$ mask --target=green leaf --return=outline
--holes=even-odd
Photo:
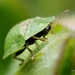
[[[48,42],[43,42],[45,43],[38,41],[37,40],[39,48],[36,49],[37,45],[36,47],[35,45],[30,47],[35,53],[35,60],[31,62],[32,61],[30,61],[24,65],[24,67],[19,71],[20,72],[16,74],[19,75],[19,74],[22,75],[54,75],[56,72],[58,66],[57,66],[60,54],[63,54],[61,53],[63,49],[64,51],[64,47],[63,47],[65,42],[69,36],[69,34],[66,29],[60,26],[56,26],[54,29],[55,33],[55,35],[49,33],[47,37],[48,37]],[[23,56],[27,57],[26,56],[25,53]],[[37,51],[38,50],[40,51]]]
[[[69,38],[70,34],[68,30],[66,28],[59,25],[57,25],[54,27],[54,31],[55,35],[50,33],[49,31],[49,34],[45,37],[48,38],[48,42],[42,42],[39,40],[35,41],[38,42],[34,44],[29,46],[30,50],[31,48],[34,53],[34,58],[35,58],[32,62],[30,59],[31,55],[27,49],[20,55],[18,57],[22,59],[24,59],[24,64],[20,66],[18,65],[22,62],[21,61],[14,59],[12,56],[8,59],[10,60],[8,66],[6,70],[5,75],[56,75],[54,74],[61,75],[69,75],[71,72],[71,65],[69,57],[70,59],[72,52],[71,48],[72,50],[72,46],[68,45],[70,44]],[[48,21],[44,22],[44,20],[40,20],[34,21],[34,19],[30,19],[25,21],[27,21],[28,22],[22,21],[24,22],[20,23],[12,28],[11,31],[11,32],[8,33],[7,38],[9,36],[10,37],[12,36],[18,32],[18,34],[17,35],[14,35],[16,36],[12,38],[8,38],[9,42],[8,40],[7,44],[8,42],[7,46],[10,42],[10,39],[15,39],[16,43],[21,42],[23,43],[18,44],[20,45],[16,44],[18,45],[17,48],[18,48],[22,49],[19,46],[22,46],[21,44],[25,44],[25,41],[24,34],[25,36],[24,32],[25,34],[24,28],[25,24],[24,26],[25,23],[26,25],[29,24],[29,23],[31,24],[29,25],[36,23],[34,22],[38,22],[36,24],[39,22],[42,23],[40,22],[44,23],[48,23],[46,22]],[[32,22],[30,23],[29,20],[30,20]],[[39,32],[37,30],[37,32],[35,34]],[[10,53],[9,51],[7,55]],[[27,34],[28,37],[32,35],[30,35],[28,36]],[[47,21],[48,19],[46,18]],[[29,28],[28,31],[30,28],[29,26]],[[12,43],[14,44],[13,41]],[[14,32],[13,30],[14,28]],[[12,35],[12,33],[13,31],[13,33]],[[9,45],[8,47],[10,47]],[[15,48],[16,50],[16,46]],[[10,36],[9,35],[11,35],[11,36]],[[19,35],[19,38],[18,36]],[[17,39],[16,37],[17,36]]]
[[[54,29],[55,35],[54,35],[50,33],[46,36],[48,38],[48,42],[42,42],[38,40],[37,42],[37,46],[36,44],[34,44],[30,46],[29,47],[33,50],[35,57],[34,57],[35,59],[31,62],[30,58],[31,56],[31,55],[28,51],[27,49],[20,55],[18,57],[23,59],[25,60],[23,65],[21,66],[18,65],[21,63],[21,61],[13,59],[12,59],[10,64],[9,65],[8,69],[6,73],[6,75],[11,75],[9,74],[14,75],[14,74],[19,75],[47,75],[45,74],[50,75],[52,75],[57,72],[55,71],[58,69],[56,69],[58,62],[59,57],[62,51],[63,50],[64,50],[63,46],[66,40],[69,36],[68,30],[65,28],[61,26],[57,25],[56,25]]]
[[[58,75],[71,75],[72,69],[72,64],[73,66],[71,59],[72,61],[73,50],[74,52],[75,42],[74,44],[75,40],[75,39],[71,38],[68,38],[65,42],[65,47],[64,45],[65,48],[63,54],[62,59],[60,59],[59,70],[58,71]],[[74,60],[74,59],[73,58],[73,60]]]

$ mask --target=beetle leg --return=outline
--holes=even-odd
[[[48,41],[48,39],[46,38],[38,38],[40,37],[33,36],[34,39],[40,40],[44,42]]]
[[[31,60],[31,62],[34,58],[34,54],[32,50],[27,46],[29,45],[26,45],[26,47],[31,54],[32,55]]]
[[[17,58],[17,55],[14,55],[14,58],[18,60],[23,61],[18,65],[22,65],[24,61],[23,59]]]
[[[14,56],[15,59],[22,61],[21,64],[18,65],[22,65],[24,61],[23,59],[19,58],[17,58],[18,55],[22,53],[25,49],[24,47],[24,49],[17,52],[16,53]]]
[[[48,37],[47,39],[45,36],[42,37],[48,41]]]

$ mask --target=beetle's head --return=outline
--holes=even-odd
[[[50,22],[50,25],[51,29],[50,27],[51,33],[52,35],[53,33],[53,22]]]

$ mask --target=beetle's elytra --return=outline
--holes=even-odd
[[[47,41],[47,38],[45,36],[49,33],[50,29],[52,34],[53,32],[53,28],[52,23],[53,25],[53,20],[55,19],[54,15],[53,17],[47,18],[38,18],[40,17],[37,18],[29,19],[18,24],[13,27],[9,32],[6,37],[4,47],[4,54],[3,59],[10,55],[10,54],[15,53],[14,58],[15,58],[22,61],[21,65],[23,62],[23,60],[19,58],[16,57],[20,54],[27,48],[28,50],[32,55],[31,60],[33,60],[33,57],[34,55],[32,51],[28,46],[34,44],[35,42],[35,40]],[[58,22],[61,17],[67,12],[70,10],[68,10],[64,12],[60,17],[57,22]],[[43,38],[40,37],[43,36]]]

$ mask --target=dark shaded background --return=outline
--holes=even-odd
[[[6,69],[7,68],[1,68],[2,67],[7,65],[8,59],[8,58],[4,61],[2,60],[3,52],[3,46],[5,37],[10,28],[17,23],[28,18],[39,16],[44,17],[50,16],[54,16],[54,15],[56,16],[60,14],[65,10],[67,9],[71,10],[70,13],[75,13],[75,0],[0,0],[0,70],[1,71],[0,74],[1,75],[2,71]]]

